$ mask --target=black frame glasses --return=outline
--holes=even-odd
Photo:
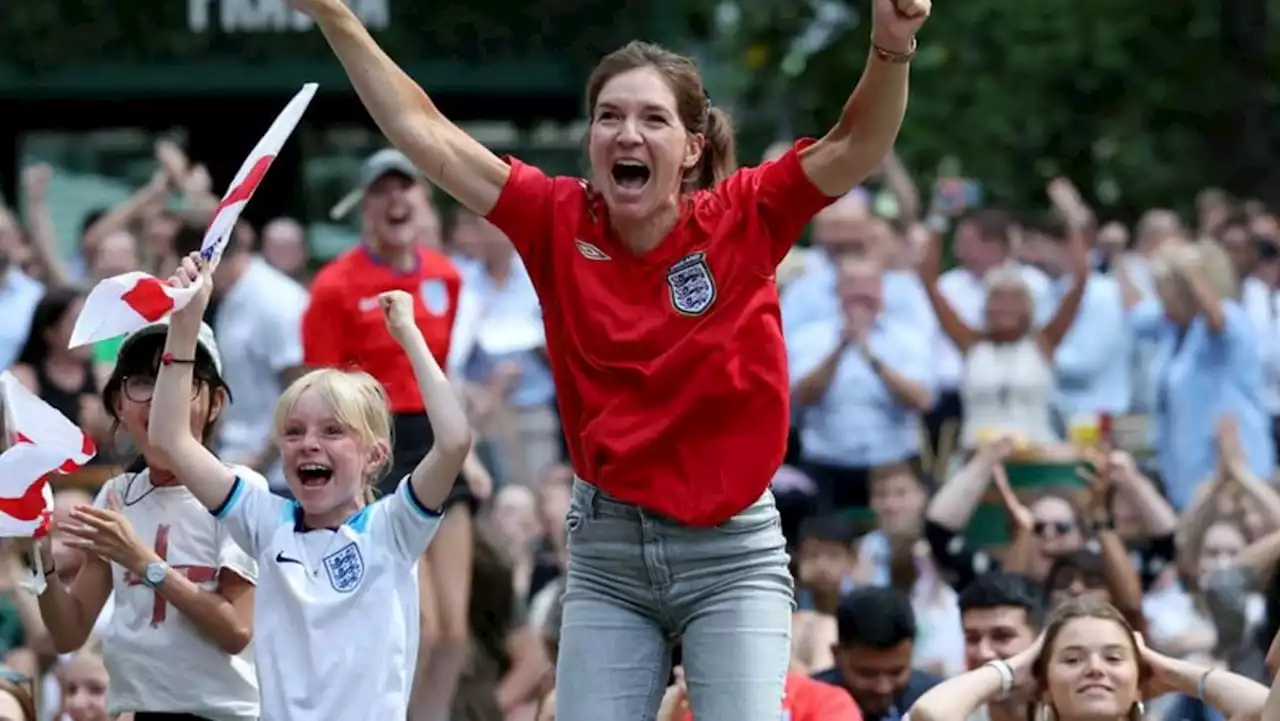
[[[124,376],[121,383],[121,389],[127,399],[135,403],[143,404],[151,402],[154,396],[156,377],[152,375],[141,374]],[[199,393],[201,383],[195,380],[192,384],[192,399],[196,398]]]

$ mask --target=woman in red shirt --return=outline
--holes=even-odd
[[[702,721],[776,721],[788,664],[792,586],[778,516],[768,485],[785,452],[789,387],[773,270],[816,212],[860,183],[891,148],[906,109],[908,65],[930,0],[874,0],[873,50],[863,76],[833,128],[819,141],[802,140],[778,160],[733,172],[732,133],[724,112],[711,106],[693,62],[650,44],[632,43],[604,58],[588,80],[590,181],[549,177],[515,159],[500,159],[443,117],[422,89],[386,56],[341,0],[292,0],[315,19],[380,128],[432,181],[510,236],[540,297],[561,417],[578,480],[567,521],[570,554],[557,678],[560,721],[653,718],[664,690],[672,639],[681,638],[693,712]]]

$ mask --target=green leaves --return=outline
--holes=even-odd
[[[938,3],[921,36],[919,53],[913,66],[910,108],[897,148],[910,168],[926,176],[944,156],[957,156],[965,174],[983,180],[989,198],[1012,207],[1043,207],[1043,188],[1051,173],[1067,173],[1091,196],[1114,200],[1114,213],[1190,199],[1201,186],[1224,183],[1233,176],[1233,159],[1216,140],[1232,135],[1245,89],[1233,68],[1219,23],[1217,3],[1175,0],[1153,4],[1144,0],[968,0]],[[790,79],[782,60],[794,39],[802,36],[817,10],[803,2],[739,1],[742,17],[734,36],[720,38],[721,58],[743,69],[745,108],[768,107],[771,101],[783,103],[796,132],[821,133],[834,121],[865,65],[870,21],[869,1],[847,5],[861,22],[850,24],[829,46],[806,58],[804,74]],[[775,117],[740,118],[755,150],[779,134]],[[742,66],[743,57],[758,57],[760,45],[770,49],[761,71],[750,73]]]

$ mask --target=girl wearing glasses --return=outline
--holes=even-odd
[[[70,584],[63,584],[48,538],[38,544],[48,584],[39,598],[40,612],[59,653],[73,652],[86,644],[109,596],[114,597],[114,611],[102,630],[103,660],[111,681],[106,705],[112,716],[133,711],[135,721],[171,719],[205,719],[216,721],[259,718],[259,699],[250,645],[256,565],[168,468],[169,464],[148,442],[148,418],[168,325],[158,322],[131,334],[123,343],[117,365],[103,391],[103,407],[142,453],[130,470],[107,481],[93,504],[77,506],[60,530],[68,544],[85,552],[83,564]],[[211,329],[202,325],[192,364],[190,428],[194,435],[209,444],[216,421],[229,399],[221,374],[221,358]],[[235,469],[240,478],[266,489],[266,480],[246,468]]]

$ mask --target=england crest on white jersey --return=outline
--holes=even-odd
[[[324,557],[323,562],[328,578],[334,590],[343,593],[348,593],[358,588],[365,572],[364,562],[358,546],[355,542],[351,542],[337,551]]]
[[[673,308],[681,314],[693,316],[701,315],[707,311],[716,299],[717,292],[715,282],[710,269],[706,262],[705,253],[700,251],[687,256],[672,266],[666,274]]]

